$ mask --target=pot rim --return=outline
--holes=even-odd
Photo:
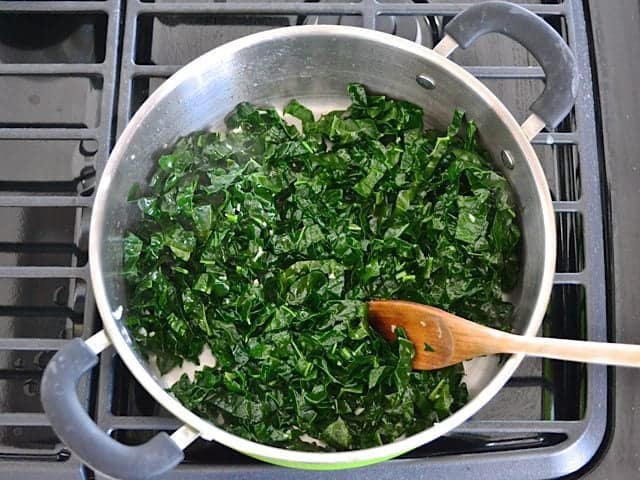
[[[207,440],[214,440],[235,450],[268,460],[314,465],[341,464],[361,465],[396,456],[426,444],[450,431],[472,416],[498,392],[511,376],[524,358],[522,354],[511,355],[503,365],[496,376],[470,401],[446,419],[421,432],[389,444],[366,449],[330,453],[297,451],[260,444],[232,434],[191,412],[163,388],[146,368],[130,346],[129,334],[125,327],[119,328],[114,318],[119,312],[111,312],[106,292],[101,258],[104,229],[104,209],[108,199],[109,188],[133,134],[160,100],[170,95],[187,79],[198,75],[201,67],[217,57],[229,57],[235,53],[256,44],[280,38],[305,37],[309,35],[357,38],[374,43],[384,43],[421,57],[456,76],[483,98],[504,121],[507,127],[526,155],[541,203],[544,231],[545,255],[539,296],[523,335],[535,336],[542,322],[552,288],[556,253],[554,213],[547,182],[536,154],[520,126],[506,107],[486,86],[457,64],[428,48],[389,34],[350,26],[315,25],[286,27],[257,33],[230,42],[206,53],[189,63],[164,82],[141,106],[123,131],[107,161],[94,200],[89,243],[89,265],[95,300],[106,331],[116,350],[131,373],[161,405]]]

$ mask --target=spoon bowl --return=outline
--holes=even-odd
[[[415,354],[412,367],[417,370],[432,370],[442,368],[481,356],[504,353],[521,353],[532,356],[601,364],[636,367],[640,367],[640,346],[634,345],[521,336],[501,331],[475,323],[434,307],[405,301],[384,300],[368,301],[368,318],[371,325],[386,339],[391,341],[396,338],[396,329],[401,327],[415,346]]]

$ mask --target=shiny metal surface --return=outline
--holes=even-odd
[[[180,137],[196,130],[221,128],[224,117],[239,101],[278,105],[294,97],[313,108],[316,114],[347,105],[346,83],[362,82],[371,90],[418,103],[424,107],[427,124],[440,129],[447,125],[455,108],[463,108],[478,125],[482,142],[496,161],[496,167],[508,178],[516,194],[523,230],[523,274],[518,291],[514,295],[516,332],[534,336],[542,321],[551,289],[555,258],[555,236],[553,210],[545,179],[534,152],[521,128],[498,99],[475,78],[453,63],[432,51],[408,41],[377,32],[342,26],[303,26],[270,31],[242,38],[208,53],[186,66],[162,85],[139,110],[121,136],[105,168],[95,199],[90,238],[90,266],[96,301],[109,337],[127,366],[142,385],[169,411],[206,439],[215,440],[237,450],[274,461],[311,465],[336,464],[365,464],[400,454],[434,439],[458,425],[475,413],[501,388],[522,360],[522,356],[513,356],[499,366],[490,359],[482,359],[470,365],[467,378],[471,393],[470,402],[449,418],[421,433],[382,447],[352,452],[330,453],[297,452],[260,445],[229,434],[190,412],[164,390],[153,370],[136,352],[126,328],[126,290],[121,274],[123,233],[138,221],[137,207],[127,202],[127,193],[135,183],[145,184],[160,151],[173,143]],[[424,89],[415,80],[421,74],[428,75],[436,86],[433,90]],[[510,151],[514,161],[513,169],[506,169],[499,157],[502,150]]]

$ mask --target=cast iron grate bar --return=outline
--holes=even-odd
[[[22,139],[45,140],[65,140],[102,139],[103,135],[102,129],[94,128],[68,128],[54,127],[50,128],[46,127],[28,127],[0,127],[0,139]]]
[[[65,63],[41,64],[26,64],[0,64],[0,75],[49,75],[87,76],[95,76],[108,74],[109,65],[100,63],[94,64],[69,64]]]
[[[11,278],[15,279],[22,278],[40,278],[44,279],[49,278],[80,278],[86,280],[89,276],[89,272],[88,265],[81,267],[61,267],[39,266],[4,266],[0,267],[0,278]]]
[[[40,196],[16,195],[0,195],[0,207],[89,207],[92,203],[92,198],[86,197],[56,196],[50,196],[46,195]]]
[[[28,0],[26,1],[4,1],[0,3],[0,11],[11,12],[25,12],[62,13],[66,12],[73,13],[87,12],[92,13],[97,12],[118,13],[120,1],[116,0],[94,1],[46,1]],[[116,65],[110,62],[104,62],[114,66]]]
[[[134,7],[136,13],[187,14],[227,14],[250,15],[279,14],[319,15],[357,15],[371,12],[375,15],[396,15],[400,16],[423,15],[439,15],[452,16],[469,7],[474,3],[378,3],[371,0],[365,0],[359,3],[336,3],[322,2],[312,3],[290,2],[204,3],[175,2],[137,3]],[[553,5],[535,4],[523,4],[524,7],[539,15],[562,15],[566,12],[564,4]]]

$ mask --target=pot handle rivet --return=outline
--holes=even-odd
[[[416,78],[416,82],[422,87],[428,90],[436,89],[435,88],[435,83],[432,78],[424,74],[419,74]]]
[[[512,153],[508,150],[502,150],[501,153],[501,157],[503,165],[510,170],[514,169],[515,163],[514,158]]]

